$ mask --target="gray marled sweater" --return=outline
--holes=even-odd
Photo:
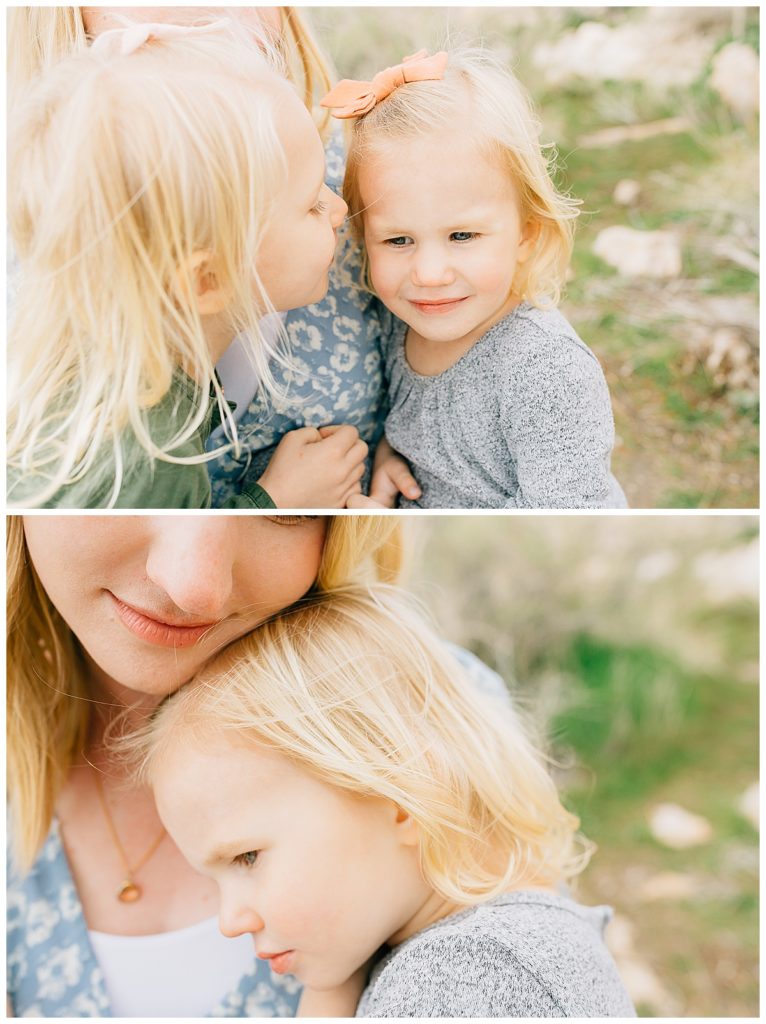
[[[453,914],[402,943],[376,965],[358,1006],[356,1017],[635,1017],[635,1011],[601,936],[611,913],[607,907],[585,908],[565,897],[541,892],[527,891],[501,895],[488,903]]]
[[[598,360],[557,310],[542,311],[523,302],[475,343],[454,365],[436,376],[422,376],[411,369],[405,356],[406,325],[389,314],[384,318],[384,353],[389,390],[390,409],[385,428],[389,444],[408,460],[423,493],[417,502],[400,501],[402,507],[446,508],[625,508],[625,496],[609,469],[614,430],[609,394]]]

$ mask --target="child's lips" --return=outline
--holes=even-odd
[[[427,316],[447,313],[455,309],[468,298],[467,296],[458,298],[434,300],[409,300],[412,305],[421,313]]]
[[[257,953],[257,957],[263,960],[267,960],[272,971],[281,975],[289,972],[295,955],[295,950],[290,950],[277,953]]]

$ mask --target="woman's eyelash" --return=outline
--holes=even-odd
[[[326,212],[328,208],[328,203],[320,199],[312,208],[312,212],[317,214]]]
[[[258,859],[259,851],[248,851],[244,853],[236,856],[232,860],[233,864],[245,867],[250,867],[254,866]]]

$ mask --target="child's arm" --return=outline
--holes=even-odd
[[[592,352],[565,337],[538,334],[518,347],[512,368],[503,386],[505,437],[516,465],[518,488],[509,498],[508,506],[520,508],[612,508],[625,506],[624,496],[610,472],[610,457],[614,439],[614,428],[609,394],[601,367]]]
[[[395,452],[384,437],[378,445],[374,460],[369,497],[354,494],[347,504],[347,508],[395,508],[400,493],[410,500],[417,500],[421,494],[421,490],[410,470],[409,466],[402,456]]]
[[[367,446],[360,438],[355,427],[344,425],[319,428],[305,427],[288,432],[281,440],[258,484],[270,497],[277,508],[344,508],[351,495],[360,491],[360,480],[363,475]]]
[[[357,1005],[365,986],[368,972],[368,965],[366,964],[342,984],[331,990],[320,991],[304,988],[296,1013],[296,1017],[354,1017]]]

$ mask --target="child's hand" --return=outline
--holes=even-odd
[[[393,450],[384,437],[378,445],[375,457],[369,497],[353,494],[347,504],[347,508],[395,508],[399,493],[409,499],[416,500],[422,493],[405,460]]]
[[[321,428],[305,427],[288,432],[280,442],[259,482],[279,508],[344,508],[351,495],[361,492],[360,480],[364,472],[364,462],[368,448],[355,427],[348,425],[335,425]]]
[[[296,1013],[296,1017],[354,1017],[357,1005],[367,982],[370,961],[360,968],[342,984],[332,989],[321,991],[304,988]]]

